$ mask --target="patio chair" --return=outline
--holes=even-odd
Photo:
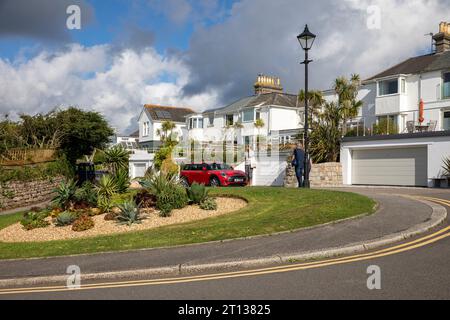
[[[407,121],[406,124],[407,132],[410,133],[414,133],[415,129],[414,121]]]
[[[429,126],[428,131],[430,132],[435,131],[437,125],[437,121],[436,120],[432,120],[429,122]]]

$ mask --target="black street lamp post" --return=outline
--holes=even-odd
[[[309,137],[308,133],[309,127],[309,101],[308,94],[309,96],[308,87],[308,64],[313,61],[308,59],[308,54],[310,49],[311,49],[315,39],[317,36],[310,32],[306,24],[304,31],[297,38],[301,46],[305,52],[305,60],[301,63],[305,65],[305,107],[304,144],[305,157],[304,162],[304,188],[310,188],[309,172],[310,168],[309,153]]]

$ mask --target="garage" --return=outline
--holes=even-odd
[[[423,147],[395,148],[353,150],[353,163],[352,178],[353,184],[368,185],[416,186],[428,186],[427,173],[427,149],[424,145]]]

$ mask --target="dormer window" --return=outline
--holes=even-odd
[[[448,72],[443,74],[443,98],[446,99],[450,98],[450,72]]]
[[[386,80],[378,82],[378,95],[381,96],[397,94],[399,93],[399,83],[398,79],[392,79],[390,80]]]

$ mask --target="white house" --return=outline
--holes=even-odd
[[[163,106],[153,105],[145,105],[142,110],[138,119],[139,127],[139,144],[141,148],[156,149],[161,146],[161,139],[158,133],[165,121],[170,121],[174,123],[176,127],[173,131],[181,142],[183,141],[187,134],[186,123],[186,116],[193,113],[193,110],[186,108],[180,108]]]
[[[369,130],[360,130],[359,137],[344,137],[341,147],[341,162],[343,166],[344,184],[394,185],[409,186],[433,186],[442,176],[443,157],[450,157],[450,23],[442,22],[439,27],[439,33],[434,35],[436,51],[431,54],[410,58],[364,81],[358,97],[365,102],[355,123]],[[396,134],[373,136],[373,124],[382,123],[394,123],[397,129]],[[325,95],[327,100],[337,99],[331,91],[326,91]]]
[[[131,134],[127,135],[128,134],[121,134],[115,135],[112,145],[120,145],[126,149],[130,150],[138,148],[139,142],[139,131],[136,131]]]
[[[303,129],[304,113],[304,104],[299,105],[297,95],[284,93],[279,78],[262,75],[259,75],[254,87],[255,95],[240,99],[224,107],[208,110],[202,113],[193,113],[187,117],[188,139],[208,143],[231,141],[238,145],[247,145],[254,144],[257,136],[267,139],[279,139],[280,143],[284,144],[299,135]],[[254,126],[258,119],[262,120],[263,127]]]

